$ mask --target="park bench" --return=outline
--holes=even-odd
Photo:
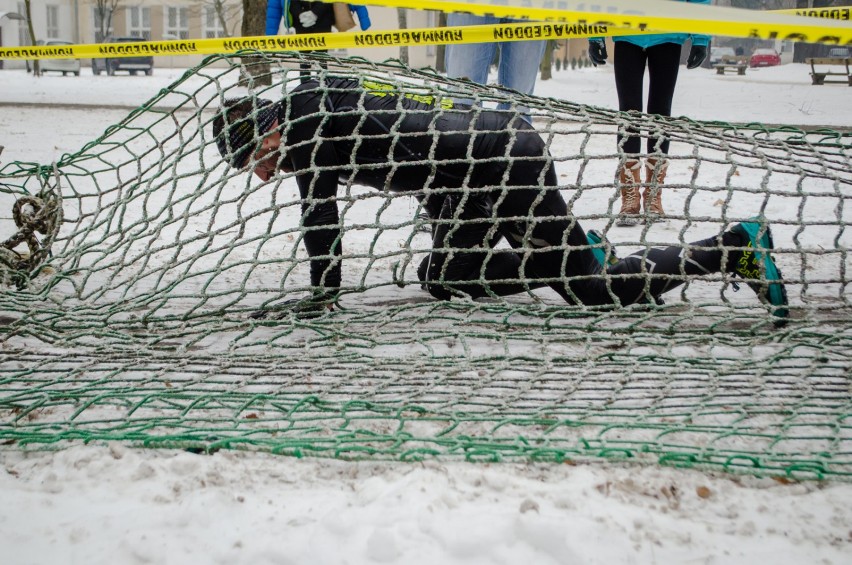
[[[839,58],[826,57],[822,58],[806,58],[805,62],[811,65],[812,85],[822,85],[827,82],[847,83],[852,87],[852,72],[850,72],[850,65],[852,65],[852,57]],[[839,70],[839,67],[845,67],[845,71]],[[833,79],[827,77],[843,77]],[[817,66],[822,68],[818,71]],[[828,70],[824,69],[828,66]]]
[[[712,66],[716,69],[716,73],[722,75],[729,71],[736,71],[738,75],[745,75],[746,70],[748,67],[748,58],[744,56],[725,56],[717,63]]]

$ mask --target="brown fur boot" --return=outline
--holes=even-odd
[[[662,204],[662,191],[668,166],[668,160],[664,159],[648,158],[645,165],[646,173],[646,186],[643,193],[643,201],[645,214],[648,221],[664,218],[665,214]]]
[[[627,159],[619,171],[619,181],[621,196],[621,209],[618,215],[617,225],[622,226],[632,226],[639,223],[639,216],[641,212],[641,204],[640,187],[641,180],[640,175],[641,161],[634,159]]]

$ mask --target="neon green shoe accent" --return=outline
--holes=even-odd
[[[606,265],[613,265],[617,263],[618,259],[616,255],[615,247],[611,245],[606,237],[596,230],[589,230],[586,234],[587,240],[593,253],[601,266],[606,268]],[[607,247],[609,250],[609,256],[607,261]]]
[[[770,250],[774,249],[773,241],[770,228],[757,222],[743,222],[733,227],[731,231],[748,240],[747,249],[732,254],[734,273],[746,279],[747,283],[756,293],[761,301],[772,306],[772,313],[778,318],[775,325],[784,325],[789,314],[787,293],[781,273],[770,255]]]

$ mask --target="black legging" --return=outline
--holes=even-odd
[[[433,249],[420,265],[418,275],[425,289],[436,298],[448,300],[453,296],[503,296],[549,285],[569,303],[590,305],[629,304],[654,301],[663,293],[682,284],[688,276],[720,272],[724,247],[744,245],[738,236],[730,232],[690,244],[688,251],[682,246],[653,247],[630,255],[603,270],[589,246],[584,230],[570,214],[558,189],[555,170],[539,137],[520,137],[512,149],[512,155],[521,159],[510,159],[507,168],[497,167],[488,178],[471,178],[471,190],[461,190],[430,196],[423,204],[433,221]],[[514,249],[493,249],[504,236]]]
[[[312,64],[309,62],[303,62],[299,64],[300,72],[300,83],[305,83],[315,79],[311,75]],[[309,50],[302,52],[306,54],[317,53],[327,54],[329,50]],[[328,67],[327,63],[323,61],[319,64],[322,69],[327,69]],[[323,33],[330,33],[330,30]]]
[[[670,116],[674,92],[677,80],[681,54],[681,45],[673,43],[665,43],[653,46],[646,49],[626,41],[616,41],[614,52],[615,61],[614,69],[620,111],[643,111],[643,89],[645,69],[647,65],[649,77],[649,89],[647,113]],[[639,132],[636,128],[628,127],[629,136],[618,136],[618,146],[623,152],[630,155],[638,155],[641,151]],[[664,138],[648,137],[647,142],[647,152],[668,154],[669,140]]]

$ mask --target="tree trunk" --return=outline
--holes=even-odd
[[[553,54],[555,47],[555,41],[551,40],[547,40],[543,56],[540,64],[541,80],[548,80],[552,78],[552,72]]]
[[[241,33],[243,37],[265,35],[266,7],[266,2],[259,2],[255,0],[242,0],[243,14]],[[239,85],[249,87],[253,84],[264,85],[271,85],[270,67],[268,63],[264,63],[262,57],[249,56],[241,58],[243,65],[243,75]]]
[[[36,42],[32,19],[31,0],[25,0],[25,8],[29,37],[30,41],[30,45],[35,46]],[[33,62],[33,76],[40,76],[40,69],[39,60],[35,59]]]
[[[437,46],[436,53],[436,60],[435,69],[439,72],[446,72],[445,58],[446,48],[446,44],[441,44]],[[438,16],[438,27],[442,28],[447,26],[447,16],[445,12],[440,12]]]
[[[96,35],[95,39],[97,43],[103,42],[109,34],[109,30],[111,26],[111,20],[121,0],[95,0],[93,8],[95,12],[99,17],[99,29],[95,30]]]
[[[402,30],[403,29],[407,29],[407,10],[403,8],[397,8],[398,18],[398,28]],[[409,53],[408,46],[402,45],[399,48],[399,58],[402,63],[407,66],[409,65]]]
[[[226,6],[224,4],[224,0],[214,0],[214,9],[220,24],[224,31],[225,36],[229,37],[232,35],[228,27],[227,21],[225,15]],[[264,32],[265,30],[265,19],[264,20]]]

